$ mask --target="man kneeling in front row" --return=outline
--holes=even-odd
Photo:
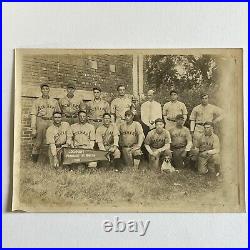
[[[104,150],[109,152],[112,164],[117,171],[118,168],[118,159],[120,158],[121,154],[118,148],[119,137],[119,133],[118,129],[115,124],[111,123],[111,115],[108,113],[104,113],[103,116],[103,125],[99,126],[96,131],[96,141],[100,150]]]
[[[192,139],[191,134],[188,128],[184,126],[183,125],[185,120],[183,115],[180,114],[175,117],[176,122],[175,126],[169,130],[169,131],[171,138],[171,143],[172,157],[173,155],[172,162],[174,167],[178,169],[181,168],[185,167],[185,165],[187,165],[189,157],[186,156],[189,152],[192,146]]]
[[[92,149],[94,148],[95,140],[95,127],[89,123],[87,121],[87,115],[85,111],[80,111],[79,110],[78,115],[79,122],[71,125],[71,136],[70,136],[68,144],[75,148]],[[87,167],[97,167],[97,162],[89,162]]]
[[[140,159],[142,155],[141,147],[144,139],[145,138],[142,127],[140,123],[136,121],[133,121],[134,115],[129,109],[125,113],[125,122],[119,124],[120,141],[119,143],[121,147],[123,159],[124,162],[127,167],[134,167],[135,170],[139,167]]]
[[[47,143],[49,146],[48,154],[50,162],[50,166],[53,167],[57,168],[61,164],[62,148],[63,147],[68,147],[68,139],[70,138],[71,134],[70,126],[68,122],[62,122],[62,113],[60,112],[54,112],[53,115],[53,125],[49,126],[46,132],[46,139]]]
[[[155,129],[151,130],[148,134],[145,140],[145,147],[149,154],[149,167],[157,172],[161,172],[161,165],[163,162],[165,158],[170,159],[171,157],[170,145],[171,141],[170,135],[168,131],[164,128],[165,124],[164,120],[160,118],[159,118],[155,120]]]
[[[220,165],[220,159],[219,155],[220,151],[220,144],[219,139],[217,135],[213,133],[213,123],[211,122],[205,122],[204,125],[204,134],[195,141],[193,150],[191,150],[192,156],[193,154],[192,158],[197,160],[198,170],[198,172],[202,174],[206,174],[209,172],[213,173],[217,176],[219,175]]]

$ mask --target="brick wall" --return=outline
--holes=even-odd
[[[128,93],[132,94],[133,89],[132,78],[132,72],[133,62],[132,56],[115,56],[111,55],[95,56],[80,56],[50,55],[42,56],[38,55],[32,56],[31,55],[23,57],[22,86],[23,90],[25,90],[25,94],[22,94],[22,114],[21,145],[21,156],[24,160],[31,157],[32,143],[30,124],[30,112],[32,104],[36,97],[29,94],[30,93],[29,88],[36,86],[39,87],[41,77],[47,77],[51,87],[55,89],[61,89],[65,87],[69,81],[74,81],[76,85],[77,90],[84,90],[91,91],[94,86],[100,86],[103,90],[105,99],[111,101],[116,94],[116,86],[122,83],[126,85]]]
[[[97,56],[51,55],[41,56],[29,56],[31,55],[23,57],[23,84],[28,85],[39,85],[40,77],[48,77],[51,87],[62,88],[70,81],[75,81],[77,89],[91,90],[95,86],[100,86],[107,92],[114,92],[117,86],[122,83],[126,85],[128,92],[132,93],[132,68],[133,64],[132,60],[132,56],[115,56],[111,55]]]

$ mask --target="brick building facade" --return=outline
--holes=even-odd
[[[30,112],[34,99],[41,95],[40,90],[40,80],[42,76],[47,78],[51,88],[50,95],[57,99],[65,95],[65,87],[69,81],[74,81],[76,85],[76,95],[80,95],[84,101],[92,100],[92,88],[95,86],[100,86],[103,91],[103,98],[110,102],[116,96],[116,89],[119,84],[126,84],[128,94],[132,94],[134,92],[133,83],[133,56],[121,55],[101,55],[95,56],[65,55],[26,55],[23,57],[22,80],[22,94],[21,103],[22,107],[21,136],[21,158],[30,158],[32,146]]]

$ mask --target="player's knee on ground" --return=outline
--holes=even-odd
[[[119,159],[121,157],[121,153],[119,149],[117,148],[113,153],[114,160],[115,159]]]
[[[212,156],[210,161],[214,164],[219,165],[220,163],[220,158],[219,154],[216,154],[212,155]]]
[[[142,153],[141,149],[137,149],[137,150],[132,151],[132,155],[134,159],[138,159],[139,161],[141,159]]]
[[[208,168],[209,172],[214,173],[216,173],[218,171],[218,167],[220,163],[219,154],[214,154],[216,155],[213,155],[209,158],[208,163]]]

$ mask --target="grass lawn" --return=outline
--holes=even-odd
[[[147,169],[137,170],[125,169],[121,172],[116,172],[110,169],[104,168],[100,168],[96,170],[90,169],[82,170],[54,169],[50,168],[48,164],[33,164],[30,160],[22,163],[20,170],[20,191],[19,195],[21,203],[31,208],[41,207],[41,211],[46,211],[48,207],[55,207],[55,211],[62,210],[62,206],[68,206],[77,210],[92,211],[98,211],[107,208],[107,211],[117,208],[120,211],[125,211],[128,207],[128,211],[148,211],[159,211],[171,211],[171,207],[179,207],[187,205],[187,202],[194,207],[203,204],[215,204],[221,201],[221,194],[220,190],[221,183],[214,177],[207,175],[203,176],[190,169],[183,169],[176,173],[164,173],[158,174]]]

